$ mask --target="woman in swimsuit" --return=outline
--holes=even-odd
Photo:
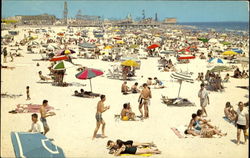
[[[118,139],[116,142],[116,143],[110,140],[109,140],[107,144],[111,149],[112,150],[114,150],[114,155],[117,156],[121,154],[136,154],[134,155],[143,154],[159,154],[162,152],[157,149],[143,148],[139,148],[139,146],[152,146],[155,144],[151,143],[139,143],[137,144],[130,140],[125,142],[122,142],[124,141]]]

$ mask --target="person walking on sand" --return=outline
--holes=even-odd
[[[249,123],[249,117],[248,112],[245,108],[244,110],[244,106],[243,102],[239,102],[238,105],[237,114],[235,122],[235,124],[237,128],[237,145],[239,145],[240,141],[240,136],[241,130],[243,130],[245,142],[242,144],[246,144],[247,138],[247,131]]]
[[[27,86],[26,89],[27,99],[25,100],[30,100],[31,99],[30,96],[29,90],[29,86]]]
[[[95,128],[92,140],[96,138],[97,133],[100,127],[101,124],[102,126],[102,138],[103,138],[107,137],[105,135],[105,122],[102,117],[102,113],[109,109],[111,107],[109,106],[105,106],[104,108],[104,103],[106,99],[106,96],[105,95],[101,95],[100,98],[101,100],[98,102],[97,107],[97,111],[95,116],[96,118],[96,128]]]
[[[141,93],[139,97],[139,110],[141,114],[141,118],[143,118],[144,117],[145,119],[149,117],[148,105],[150,100],[150,98],[152,98],[150,89],[149,88],[145,82],[143,85],[143,91],[142,89]],[[144,115],[143,117],[143,113],[142,108],[144,104]]]
[[[3,52],[4,59],[4,63],[8,62],[7,61],[7,47],[4,47]]]
[[[202,109],[203,113],[205,113],[206,118],[208,116],[205,108],[207,105],[208,104],[210,104],[209,99],[208,93],[205,88],[205,85],[203,84],[200,85],[201,88],[198,93],[198,97],[200,98],[200,105]]]
[[[47,113],[46,110],[47,105],[48,107],[48,101],[47,100],[43,100],[43,103],[41,107],[40,108],[40,112],[41,116],[40,121],[42,122],[44,129],[44,135],[46,135],[46,134],[49,130],[49,126],[48,126],[46,118],[50,116],[52,116],[56,114],[52,112],[51,113]]]

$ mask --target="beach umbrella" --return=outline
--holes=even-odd
[[[57,35],[62,37],[63,35],[64,37],[64,33],[57,33]]]
[[[115,43],[120,44],[124,44],[124,42],[125,41],[119,40]]]
[[[140,47],[138,45],[134,44],[130,45],[131,46],[129,47],[134,49]]]
[[[76,66],[72,64],[72,63],[64,61],[60,61],[60,62],[54,65],[52,69],[57,70],[64,70],[68,68],[70,68]]]
[[[40,133],[17,132],[16,132],[11,132],[11,139],[15,154],[15,157],[30,158],[34,157],[61,158],[65,158],[65,156],[63,150],[59,147],[53,144],[47,137]]]
[[[180,72],[175,72],[171,74],[171,78],[176,79],[179,81],[180,85],[178,93],[178,99],[179,97],[182,84],[183,81],[190,82],[190,83],[194,83],[194,81],[191,77],[191,75],[186,73]]]
[[[220,64],[224,64],[224,61],[222,59],[218,58],[212,58],[207,61],[210,63],[215,63]]]
[[[224,44],[222,45],[230,45],[232,43],[228,42],[225,41],[220,43]]]
[[[178,51],[179,52],[191,52],[189,48],[184,48]]]
[[[84,42],[86,43],[81,43],[80,42],[79,47],[90,48],[96,48],[96,45],[89,43]]]
[[[226,51],[221,54],[223,55],[236,55],[239,54],[233,51]]]
[[[82,80],[89,79],[90,81],[91,92],[92,92],[92,88],[91,79],[97,76],[99,76],[103,74],[104,73],[100,70],[89,68],[86,69],[76,74],[75,77]]]
[[[104,47],[104,49],[112,49],[114,47],[107,45],[109,46]]]
[[[61,56],[55,56],[48,61],[55,61],[68,60],[69,59],[68,56],[64,55],[59,55]]]
[[[233,51],[240,54],[243,53],[243,50],[237,48],[233,48],[232,51]]]
[[[66,55],[76,53],[75,51],[70,49],[65,49],[67,50],[63,50],[60,54],[61,55]]]
[[[194,59],[196,57],[192,55],[178,55],[177,58],[179,60],[192,59]]]
[[[125,66],[129,66],[138,67],[139,65],[136,61],[132,60],[127,60],[121,63],[121,65]]]
[[[114,37],[113,39],[120,40],[122,40],[122,38],[117,36],[118,37]]]
[[[199,40],[205,43],[209,41],[209,39],[205,38],[196,38]]]
[[[229,71],[232,69],[226,66],[216,66],[214,67],[209,71],[214,72],[218,72],[225,71]]]
[[[146,48],[149,49],[154,49],[161,46],[158,44],[153,44],[148,47]]]
[[[216,40],[218,39],[213,38],[209,39],[208,43],[209,42],[210,43],[218,43],[220,41]]]

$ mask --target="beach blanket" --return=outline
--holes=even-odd
[[[163,103],[167,104],[167,106],[175,106],[179,107],[188,106],[194,106],[196,105],[188,100],[189,99],[183,98],[167,98],[164,96],[162,96],[162,99]]]
[[[154,155],[152,154],[140,154],[136,155],[132,154],[120,154],[120,156],[141,156],[148,157]]]
[[[18,104],[16,109],[9,112],[10,113],[39,113],[41,105],[37,104]],[[49,106],[47,106],[46,109],[46,111],[49,111],[54,109],[53,107]]]
[[[46,158],[44,157],[53,158],[65,158],[63,150],[59,147],[53,144],[48,138],[43,135],[39,133],[16,132],[11,132],[11,139],[16,157],[22,157],[31,158],[35,157],[38,158]]]

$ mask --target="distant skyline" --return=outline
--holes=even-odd
[[[67,1],[68,5],[68,18],[74,18],[80,8],[83,15],[91,15],[100,16],[105,19],[123,19],[129,14],[131,14],[133,19],[142,18],[142,10],[145,10],[145,17],[148,18],[150,17],[155,18],[155,12],[158,16],[158,20],[162,20],[169,17],[176,17],[178,22],[222,22],[226,21],[249,22],[249,13],[248,2],[244,1]],[[2,0],[2,18],[18,15],[35,15],[42,14],[46,13],[54,15],[59,18],[63,17],[64,0],[50,1],[46,0],[46,1],[31,0],[27,1],[21,0],[17,1],[9,0]]]

